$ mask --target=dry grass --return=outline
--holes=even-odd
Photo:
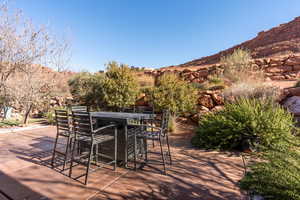
[[[253,80],[249,80],[241,82],[233,83],[229,88],[225,89],[223,93],[224,97],[227,101],[234,101],[241,98],[247,98],[266,99],[272,99],[275,101],[279,98],[280,92],[279,88],[275,86],[273,86],[267,85],[262,82],[257,81]]]

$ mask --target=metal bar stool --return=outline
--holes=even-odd
[[[164,110],[162,115],[161,126],[159,127],[153,126],[146,124],[136,125],[143,127],[140,129],[136,129],[135,133],[136,132],[135,136],[134,143],[135,159],[138,152],[136,151],[137,143],[138,140],[143,139],[143,141],[147,141],[148,139],[152,140],[159,141],[161,157],[163,164],[164,170],[164,174],[166,174],[166,160],[165,156],[169,157],[169,164],[172,165],[172,160],[169,142],[168,131],[168,125],[170,117],[170,112],[166,110]],[[167,140],[166,141],[167,147],[166,156],[163,147],[163,139]],[[146,152],[145,153],[145,159],[147,163],[148,157],[147,153],[148,154],[149,152],[146,143],[145,148]],[[133,160],[136,161],[136,159]],[[138,132],[136,131],[139,130]]]
[[[71,107],[71,111],[74,112],[72,111],[77,112],[88,112],[89,110],[87,106],[73,105]]]
[[[98,165],[98,157],[104,157],[110,161],[104,164],[113,164],[113,170],[115,170],[117,166],[117,125],[113,124],[108,125],[95,129],[94,130],[92,117],[89,112],[72,112],[73,124],[74,138],[73,145],[74,147],[72,153],[69,175],[71,178],[73,170],[74,163],[87,167],[85,173],[78,176],[74,179],[76,180],[84,176],[85,176],[84,184],[86,185],[88,180],[88,176],[90,171],[94,171],[102,167]],[[113,158],[98,151],[100,150],[99,145],[105,142],[112,141],[110,140],[114,140],[114,154]],[[82,148],[78,152],[75,147],[76,143],[78,148]],[[95,164],[96,168],[91,169],[91,164]],[[79,152],[81,152],[77,155],[74,155]],[[81,143],[83,145],[77,145]],[[91,161],[95,161],[92,163]]]
[[[71,149],[71,145],[73,137],[73,134],[71,130],[70,121],[68,111],[64,110],[55,110],[55,116],[57,129],[57,133],[54,145],[52,158],[51,163],[52,168],[54,168],[54,164],[56,159],[56,155],[58,154],[63,157],[63,169],[61,170],[65,170],[66,163],[71,160],[69,159],[68,158],[68,153]],[[58,147],[57,145],[59,138],[59,137],[63,137],[67,139],[65,150],[64,152],[59,151],[57,148]]]

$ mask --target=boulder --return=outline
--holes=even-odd
[[[289,65],[291,66],[296,65],[300,65],[300,57],[292,57],[288,59],[284,62],[286,63],[284,64]]]
[[[209,71],[207,70],[199,70],[198,72],[198,76],[201,77],[207,77],[209,75]]]
[[[218,94],[214,93],[216,94],[212,94],[211,96],[216,105],[223,105],[224,103],[224,99],[222,95]]]
[[[212,112],[216,112],[221,110],[225,107],[221,106],[216,106],[212,109],[211,110]]]
[[[214,107],[214,103],[210,95],[203,95],[201,96],[200,96],[198,100],[198,104],[206,107],[210,109]]]
[[[283,105],[287,110],[296,115],[300,115],[300,96],[293,96],[288,98],[284,101]]]
[[[273,73],[282,72],[286,72],[293,71],[293,70],[292,66],[280,66],[276,67],[268,67],[266,70],[266,72]]]
[[[294,65],[293,67],[293,71],[300,71],[300,65]]]
[[[274,80],[285,80],[285,77],[282,75],[274,75],[276,76],[271,76],[271,79]]]

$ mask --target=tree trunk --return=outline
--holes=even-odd
[[[24,118],[24,122],[22,123],[27,124],[28,118],[29,115],[32,108],[32,104],[31,103],[25,114]]]

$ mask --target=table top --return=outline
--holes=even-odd
[[[92,117],[112,118],[117,119],[153,119],[155,116],[155,114],[136,113],[135,113],[117,112],[91,112]]]

